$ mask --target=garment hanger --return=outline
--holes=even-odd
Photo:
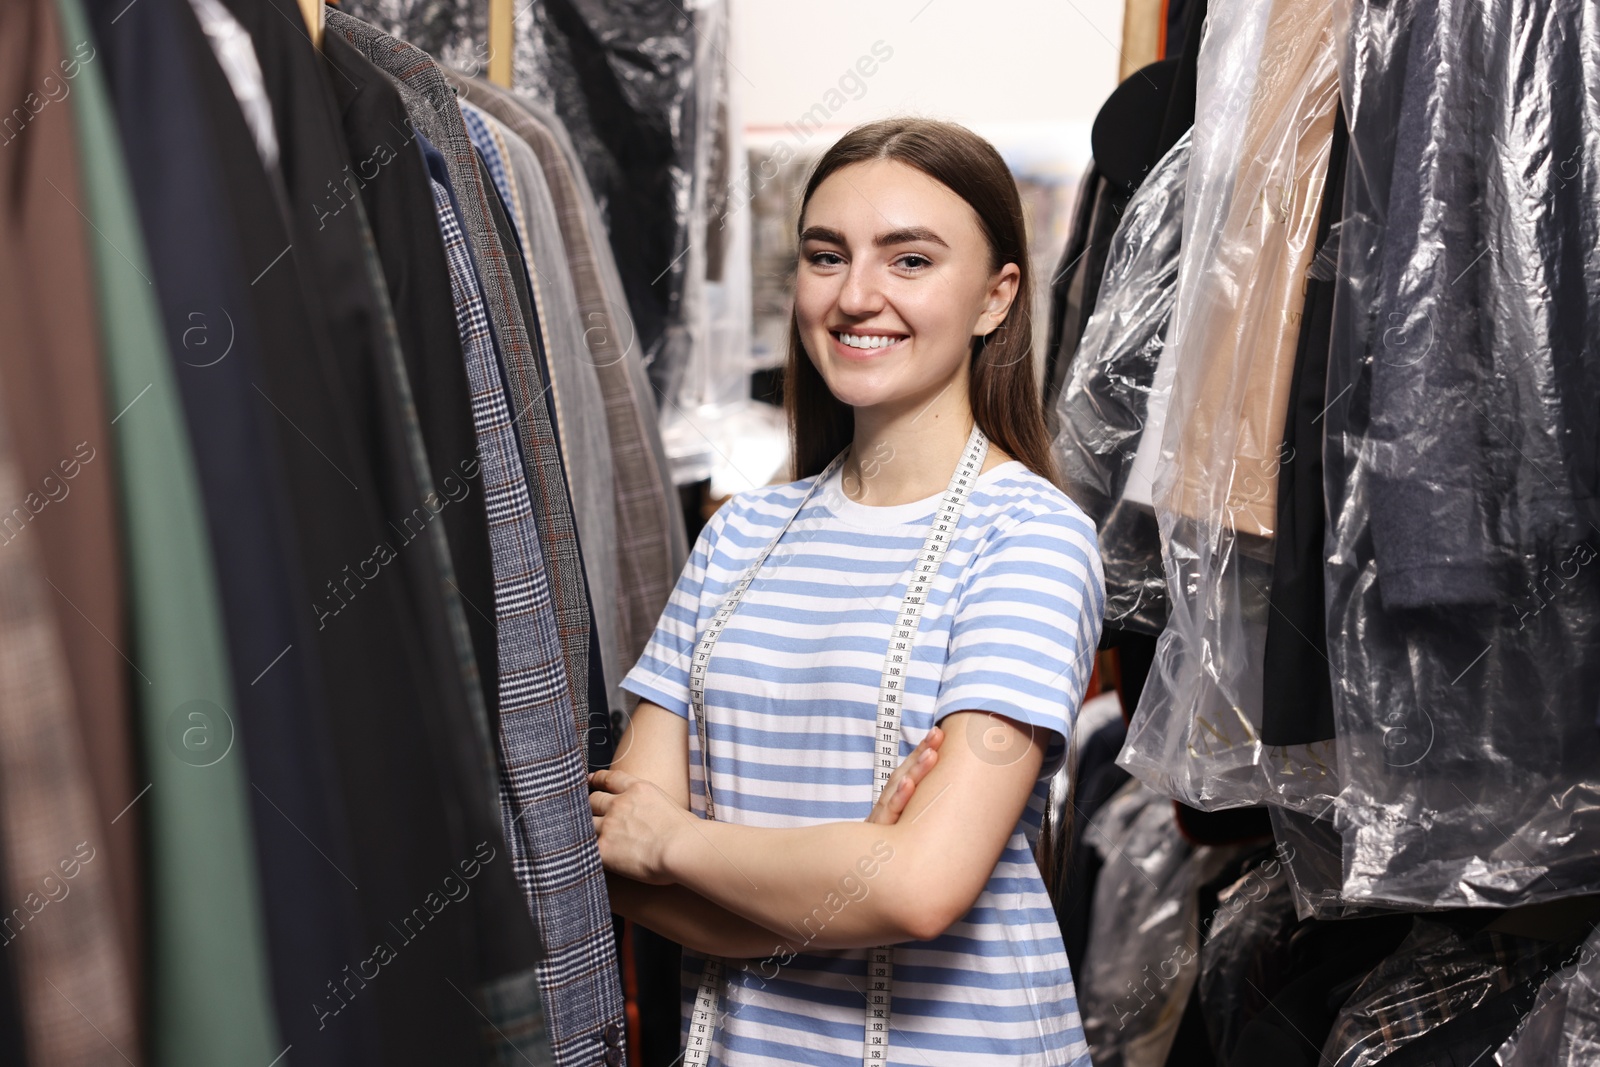
[[[313,44],[319,51],[322,47],[324,15],[323,0],[297,0],[307,27],[308,34]]]
[[[491,82],[504,88],[510,89],[512,78],[513,22],[512,0],[489,0],[489,46],[488,77]]]
[[[491,82],[506,88],[511,88],[513,37],[513,19],[512,0],[489,0],[489,43],[490,47],[488,75]],[[297,0],[307,26],[308,34],[314,46],[320,50],[322,46],[324,27],[324,0]]]
[[[513,13],[510,0],[489,0],[489,40],[490,48],[488,76],[491,82],[506,88],[511,88],[513,33]],[[324,23],[324,0],[297,0],[307,26],[308,34],[314,46],[320,50],[322,46]]]

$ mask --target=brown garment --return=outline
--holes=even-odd
[[[556,135],[516,100],[512,93],[447,70],[446,75],[462,96],[495,117],[530,145],[539,159],[555,203],[583,322],[591,325],[584,334],[600,379],[612,452],[617,513],[619,586],[613,593],[620,607],[621,662],[636,663],[656,626],[682,566],[684,551],[674,543],[682,540],[679,504],[670,496],[650,443],[659,437],[653,402],[639,387],[645,376],[631,373],[627,361],[639,359],[635,353],[618,353],[616,339],[627,335],[614,320],[585,207],[586,193]],[[609,256],[609,247],[597,251]]]
[[[95,810],[90,768],[74,718],[75,699],[57,620],[62,599],[50,590],[41,565],[41,538],[23,534],[0,546],[0,844],[4,851],[4,914],[0,918],[0,939],[14,966],[27,1060],[36,1067],[111,1067],[138,1053],[132,990],[117,928],[112,869],[101,818]],[[0,500],[19,500],[28,492],[17,465],[5,418],[0,417]]]
[[[95,825],[91,840],[99,857],[93,866],[114,885],[119,962],[138,1008],[143,971],[141,834],[138,808],[117,819],[138,794],[128,689],[130,675],[115,502],[114,457],[98,348],[98,320],[86,241],[94,238],[80,214],[79,165],[72,111],[75,75],[97,59],[92,41],[62,43],[53,5],[46,0],[0,5],[0,100],[23,103],[24,123],[16,110],[0,118],[0,381],[5,384],[0,400],[11,429],[16,476],[0,501],[0,555],[27,552],[36,562],[67,676],[60,712],[73,722],[87,765]],[[49,850],[67,852],[80,838],[51,840]]]
[[[1293,457],[1281,454],[1299,326],[1338,99],[1337,75],[1332,56],[1332,12],[1325,0],[1273,0],[1232,196],[1214,260],[1202,277],[1184,281],[1202,286],[1182,342],[1187,352],[1205,352],[1205,359],[1179,368],[1181,393],[1192,399],[1176,456],[1179,478],[1174,506],[1181,515],[1225,525],[1242,534],[1269,537],[1275,532],[1278,468]]]

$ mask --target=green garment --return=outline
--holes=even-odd
[[[98,64],[84,62],[73,93],[83,183],[79,208],[92,223],[91,244],[119,474],[133,645],[129,648],[145,776],[150,785],[128,815],[142,815],[147,826],[149,889],[149,1062],[164,1067],[286,1067],[271,1004],[243,751],[231,721],[232,683],[225,651],[223,622],[194,466],[113,114]],[[79,0],[58,0],[67,50],[92,36]]]

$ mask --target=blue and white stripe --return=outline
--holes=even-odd
[[[1063,493],[1013,460],[986,471],[976,485],[921,619],[902,715],[901,755],[907,755],[933,724],[954,711],[987,710],[1049,731],[1046,766],[986,888],[966,916],[934,941],[896,945],[891,1064],[1087,1065],[1088,1057],[1059,930],[1032,853],[1047,791],[1086,688],[1103,616],[1103,582],[1093,525]],[[706,688],[713,782],[720,821],[776,827],[865,818],[871,807],[875,711],[889,632],[938,498],[886,509],[859,505],[842,494],[835,473],[796,517],[723,631],[711,661]],[[867,950],[807,951],[788,961],[730,961],[714,1064],[860,1064]],[[810,483],[805,481],[740,494],[721,509],[703,532],[647,649],[623,687],[680,715],[688,714],[688,658],[701,630],[748,565],[781,529]],[[698,737],[690,730],[691,804],[703,815],[704,793]],[[703,961],[686,953],[683,992],[686,1017]]]

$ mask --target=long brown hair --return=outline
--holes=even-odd
[[[1054,484],[1058,479],[1032,362],[1031,278],[1026,241],[1026,223],[1017,186],[1006,164],[990,143],[959,124],[899,117],[854,127],[824,154],[809,177],[800,203],[797,231],[813,193],[828,176],[851,164],[887,158],[904,163],[939,181],[973,208],[989,244],[991,272],[1015,262],[1020,272],[1017,291],[1005,319],[991,335],[972,340],[969,401],[974,420],[995,446]],[[792,314],[784,386],[795,479],[816,475],[852,441],[853,409],[835,398],[803,348],[797,320]],[[1069,792],[1062,816],[1047,802],[1035,855],[1052,903],[1061,901],[1069,853],[1076,773],[1069,780]]]
[[[1026,225],[1018,189],[1004,161],[991,144],[961,125],[917,118],[895,118],[864,124],[849,131],[821,157],[806,183],[796,226],[818,186],[836,171],[856,163],[885,159],[911,166],[946,186],[974,209],[990,248],[990,271],[1015,262],[1020,272],[1017,291],[1005,319],[991,335],[972,340],[969,401],[974,420],[994,445],[1045,479],[1058,481],[1032,364],[1031,277],[1026,242]],[[784,387],[795,479],[817,474],[853,440],[853,410],[834,396],[804,350],[797,320],[792,314]]]

